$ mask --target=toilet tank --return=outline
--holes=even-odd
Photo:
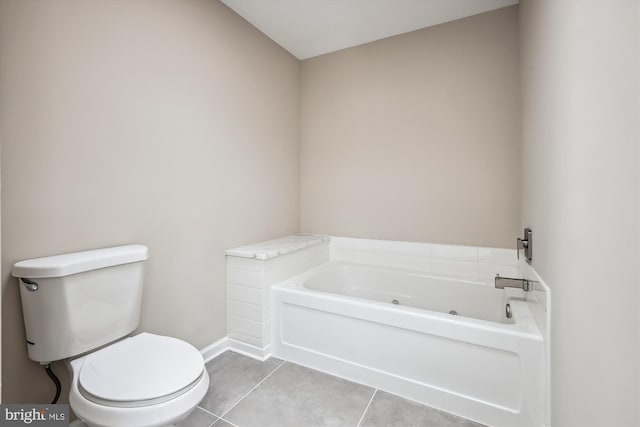
[[[121,246],[34,259],[19,262],[13,265],[12,276],[18,277],[26,332],[26,341],[29,358],[37,362],[46,363],[67,358],[90,351],[127,335],[136,329],[139,324],[144,273],[144,262],[148,257],[148,248],[142,245]]]

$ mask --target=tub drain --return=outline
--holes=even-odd
[[[449,313],[449,314],[454,315],[458,315],[457,311],[453,310],[452,309]]]
[[[400,303],[397,299],[393,299],[395,300],[392,300],[392,304],[397,305],[401,304]]]

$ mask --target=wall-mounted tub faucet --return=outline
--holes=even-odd
[[[501,277],[499,274],[496,274],[495,279],[495,288],[499,289],[503,289],[507,287],[512,288],[517,288],[521,289],[526,292],[533,291],[533,282],[526,279],[522,279]]]

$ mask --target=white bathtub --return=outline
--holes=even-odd
[[[507,292],[482,283],[333,261],[321,265],[272,288],[272,351],[274,356],[365,384],[492,426],[543,426],[544,420],[544,343],[525,301],[507,297]],[[509,303],[513,317],[507,318],[504,307]]]

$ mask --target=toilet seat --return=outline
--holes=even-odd
[[[71,407],[78,417],[91,427],[150,427],[171,425],[185,418],[200,402],[208,390],[209,378],[200,352],[189,344],[178,339],[145,333],[141,333],[103,348],[97,351],[68,362],[72,377],[69,399]]]
[[[202,356],[194,347],[183,341],[174,338],[146,333],[142,333],[137,336],[125,339],[86,356],[83,361],[78,378],[78,387],[81,394],[87,399],[97,403],[109,406],[126,407],[146,406],[159,403],[176,397],[192,388],[203,374],[204,369]]]
[[[109,400],[100,398],[91,394],[84,389],[80,383],[78,387],[80,394],[88,400],[97,404],[114,407],[123,408],[130,408],[143,407],[155,405],[172,400],[186,393],[197,385],[207,373],[203,372],[200,377],[185,387],[173,393],[157,398],[144,400],[128,401]]]

